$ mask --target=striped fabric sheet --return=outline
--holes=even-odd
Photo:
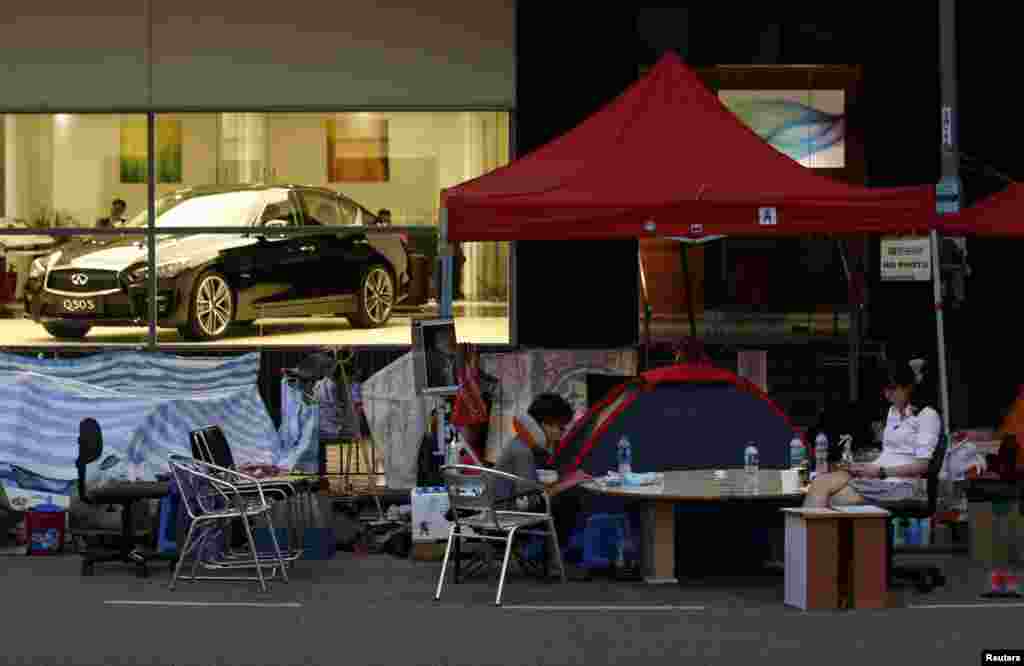
[[[73,359],[42,359],[0,352],[0,372],[33,372],[103,388],[149,395],[167,395],[175,397],[184,392],[207,392],[228,391],[258,385],[260,354],[256,352],[222,358],[200,357],[184,357],[168,354],[114,351]]]
[[[75,480],[78,429],[81,419],[93,416],[103,428],[104,450],[100,459],[87,468],[87,480],[94,483],[109,479],[153,479],[157,473],[167,471],[167,457],[172,453],[190,454],[189,431],[211,424],[220,424],[229,440],[237,463],[271,463],[284,456],[277,433],[258,391],[259,353],[223,358],[185,358],[153,353],[113,352],[71,360],[43,360],[0,353],[0,419],[0,463],[18,466],[20,486],[32,485],[31,474],[58,480]]]

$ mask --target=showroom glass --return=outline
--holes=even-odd
[[[157,199],[155,228],[159,229],[163,227],[211,227],[216,226],[243,227],[249,224],[263,202],[259,192],[212,192],[200,195],[192,194],[187,196],[183,194],[168,195]],[[145,229],[148,223],[148,210],[144,209],[131,219],[125,223],[125,227]]]
[[[112,292],[120,292],[116,264],[130,255],[144,256],[147,250],[145,228],[129,229],[123,224],[134,213],[147,207],[146,115],[142,114],[0,114],[0,161],[3,185],[0,191],[0,253],[4,263],[0,281],[0,347],[72,347],[86,345],[139,345],[147,343],[147,319],[144,304],[134,303],[124,293],[111,300]],[[92,325],[99,311],[134,325],[107,328]],[[115,200],[123,200],[124,207],[113,205]],[[23,317],[27,312],[40,320]],[[111,222],[112,213],[121,213]]]
[[[440,190],[489,172],[509,161],[509,116],[498,112],[391,112],[383,113],[181,113],[157,115],[157,173],[181,173],[179,184],[158,183],[157,280],[177,311],[177,319],[160,321],[160,346],[409,345],[410,317],[436,315],[435,275],[424,278],[436,253]],[[459,339],[478,343],[509,344],[509,243],[464,243],[461,247],[461,299],[455,299]],[[377,225],[377,213],[387,208],[393,229]],[[127,224],[145,227],[145,211]],[[221,281],[231,293],[227,303],[218,287]],[[229,328],[221,330],[225,313],[231,312]],[[208,315],[206,324],[199,323],[198,308]]]

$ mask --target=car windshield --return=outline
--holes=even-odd
[[[238,191],[199,195],[169,195],[156,200],[156,228],[185,227],[233,227],[248,226],[262,204],[264,197],[264,191]],[[148,217],[148,210],[143,210],[128,222],[125,226],[132,227],[146,227]]]

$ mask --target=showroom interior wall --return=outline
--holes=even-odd
[[[126,201],[129,215],[146,208],[146,183],[120,183],[119,158],[121,114],[7,114],[5,118],[9,143],[6,153],[7,193],[6,217],[35,220],[46,205],[52,210],[65,212],[86,226],[108,213],[111,200],[118,196]],[[183,152],[189,157],[183,161],[183,184],[207,184],[217,181],[219,118],[214,114],[178,114],[182,121]],[[157,195],[165,194],[183,185],[157,183]]]
[[[30,218],[35,214],[28,202],[52,199],[52,205],[86,221],[106,212],[113,197],[125,198],[130,214],[146,207],[146,184],[121,184],[118,165],[121,116],[109,114],[6,114],[10,147],[6,152],[9,173],[26,175],[9,183],[7,217]],[[345,183],[344,193],[373,210],[390,208],[395,225],[436,224],[440,188],[451,186],[497,166],[507,155],[507,148],[499,154],[485,150],[484,142],[500,143],[501,134],[508,142],[506,113],[409,113],[374,114],[388,118],[390,177],[386,183]],[[268,128],[266,152],[271,181],[328,187],[325,114],[297,114],[244,114],[264,117]],[[182,186],[208,184],[226,180],[218,171],[229,156],[221,124],[223,114],[159,114],[159,119],[172,118],[182,123],[183,179],[181,184],[157,183],[158,196]],[[56,191],[52,189],[54,179],[63,183]]]

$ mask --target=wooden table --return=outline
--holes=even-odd
[[[674,505],[698,503],[732,503],[736,502],[761,503],[779,502],[796,506],[803,503],[804,496],[798,485],[796,470],[761,470],[751,475],[740,469],[726,470],[694,470],[665,472],[663,482],[652,486],[608,486],[600,479],[582,484],[585,489],[594,493],[637,500],[645,505],[643,562],[645,579],[650,584],[678,583],[675,573],[676,548]]]

